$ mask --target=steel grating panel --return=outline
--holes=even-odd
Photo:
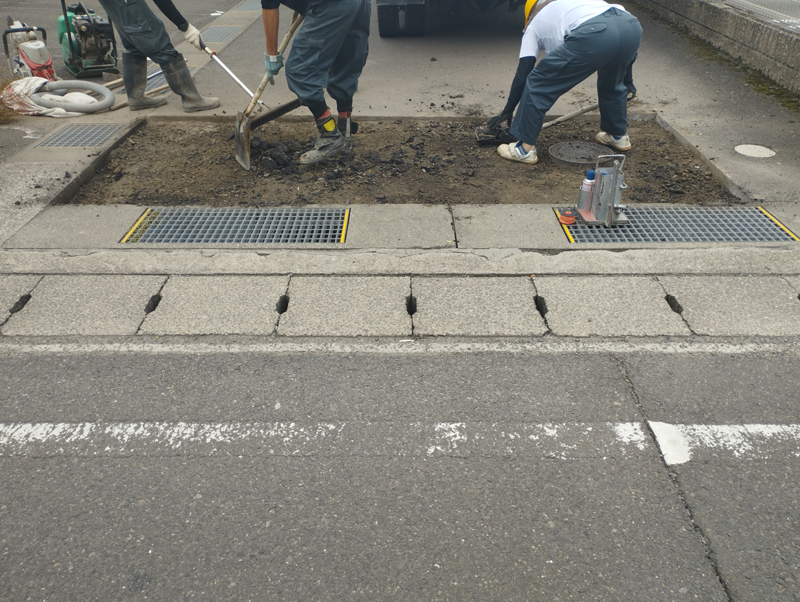
[[[96,147],[101,146],[121,130],[124,126],[120,124],[108,125],[87,125],[73,124],[65,127],[41,142],[36,146],[43,147]]]
[[[250,11],[261,12],[262,8],[260,0],[247,0],[233,10],[235,11]]]
[[[186,244],[209,243],[344,243],[350,209],[299,209],[277,208],[266,209],[248,208],[148,208],[120,242],[125,243],[181,243]]]
[[[800,240],[796,236],[761,207],[732,208],[680,207],[628,207],[624,212],[629,220],[629,224],[612,226],[576,224],[562,226],[571,242],[578,243],[632,243],[655,242],[783,242]]]
[[[229,42],[236,36],[243,31],[244,28],[240,26],[212,26],[202,31],[202,38],[205,43],[216,43]]]

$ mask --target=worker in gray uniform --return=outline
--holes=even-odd
[[[538,160],[535,146],[547,112],[560,96],[596,72],[601,131],[596,134],[596,141],[620,151],[630,150],[631,145],[627,130],[627,103],[629,90],[634,92],[630,68],[636,58],[641,39],[642,29],[637,19],[618,4],[610,5],[602,0],[534,0],[523,35],[520,53],[520,64],[525,59],[533,67],[527,75],[519,107],[511,125],[510,133],[519,142],[499,145],[498,154],[505,159],[534,165]],[[512,119],[507,106],[504,112],[488,122]],[[536,65],[535,60],[540,51],[547,53]]]
[[[221,105],[218,98],[200,96],[183,56],[173,46],[162,22],[153,12],[144,0],[98,0],[117,30],[125,50],[122,65],[122,74],[130,111],[148,109],[166,104],[166,98],[145,97],[148,57],[160,66],[170,89],[182,98],[182,107],[185,112],[196,112],[215,108]],[[153,0],[162,13],[183,32],[186,40],[201,51],[202,47],[200,32],[183,17],[171,0]]]
[[[266,40],[265,67],[271,83],[284,65],[284,58],[278,52],[279,5],[282,4],[306,17],[295,36],[286,64],[286,77],[289,89],[297,95],[302,105],[308,107],[314,117],[319,136],[313,149],[303,154],[298,161],[302,164],[317,163],[334,154],[351,152],[353,142],[349,135],[357,132],[357,124],[351,120],[354,96],[359,78],[367,59],[371,11],[371,0],[261,0],[263,22]],[[324,88],[337,103],[338,121],[333,117],[325,99]]]

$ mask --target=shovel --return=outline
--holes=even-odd
[[[246,170],[250,170],[250,136],[252,124],[250,117],[269,80],[269,74],[265,73],[265,75],[247,107],[243,113],[238,113],[236,118],[235,141],[236,158],[240,165]],[[295,11],[291,24],[278,49],[278,54],[283,54],[296,30],[302,22],[304,17]],[[283,105],[284,108],[293,103],[288,103],[288,105]],[[297,107],[293,107],[284,112],[289,111]],[[299,100],[297,104],[299,107]]]

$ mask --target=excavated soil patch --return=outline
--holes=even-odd
[[[476,204],[516,203],[575,204],[585,167],[565,164],[550,157],[547,151],[554,143],[572,140],[592,142],[598,125],[588,120],[575,119],[544,130],[538,142],[539,164],[532,166],[502,160],[493,146],[478,146],[474,130],[483,120],[449,120],[383,119],[361,120],[352,155],[336,157],[315,166],[300,166],[295,162],[301,153],[312,147],[316,133],[310,122],[287,121],[273,122],[253,131],[251,158],[253,170],[244,172],[235,159],[233,124],[190,121],[146,124],[112,152],[106,165],[72,200],[82,204],[113,204],[231,206],[342,205],[349,203],[389,203]],[[626,154],[624,203],[672,203],[710,205],[738,204],[738,200],[719,184],[691,150],[686,148],[654,121],[631,121],[628,129],[634,148]]]

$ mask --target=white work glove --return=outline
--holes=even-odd
[[[274,85],[274,76],[278,74],[283,66],[284,62],[284,59],[281,53],[274,55],[265,54],[265,68],[268,75],[268,80],[271,85]]]
[[[188,23],[188,29],[184,32],[185,36],[184,40],[190,43],[199,50],[203,51],[203,46],[200,31],[192,25]]]

